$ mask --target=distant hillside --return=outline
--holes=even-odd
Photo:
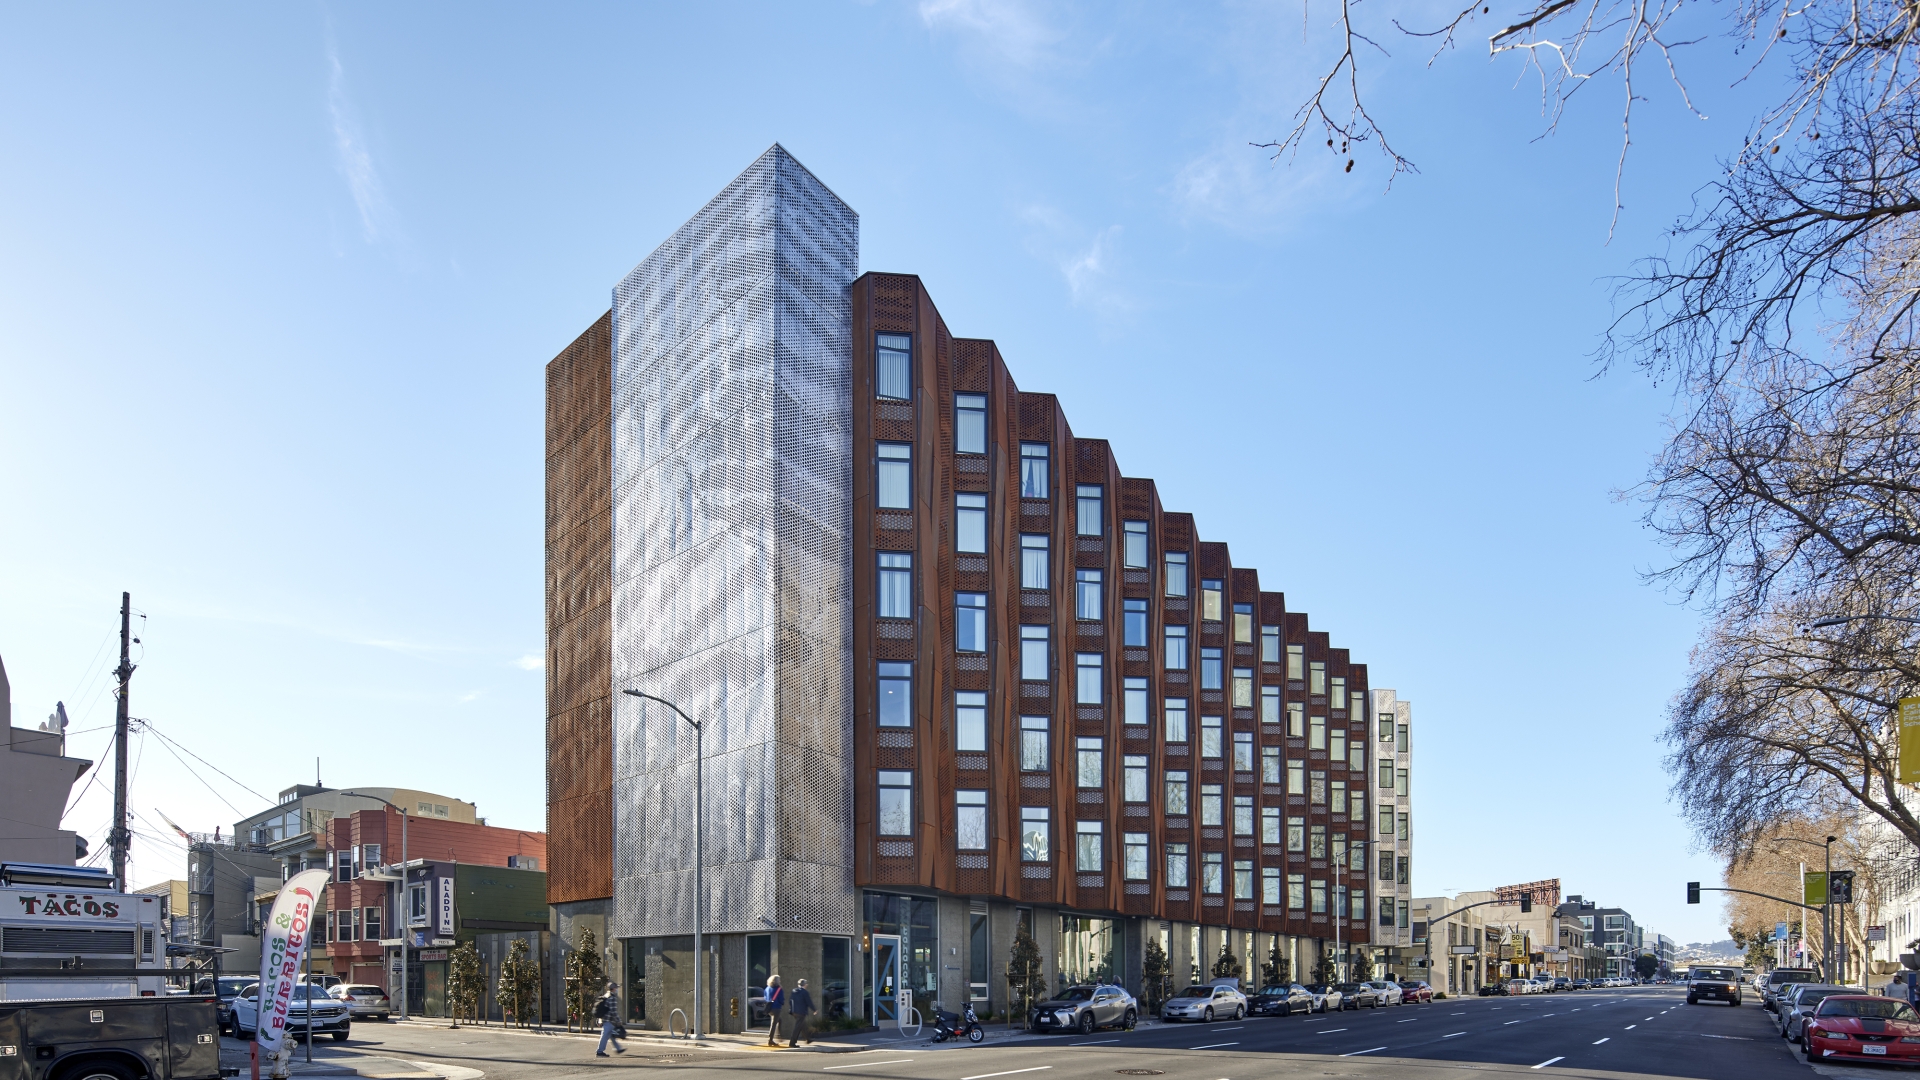
[[[1717,959],[1736,960],[1742,958],[1745,953],[1730,938],[1715,942],[1701,943],[1690,943],[1677,949],[1676,954],[1679,959]]]

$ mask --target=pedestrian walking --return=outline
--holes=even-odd
[[[769,1015],[769,1025],[767,1037],[767,1045],[776,1046],[780,1023],[780,1015],[786,1002],[780,975],[769,976],[762,1001]]]
[[[807,979],[798,980],[795,990],[790,993],[789,1011],[794,1015],[789,1046],[796,1047],[804,1034],[806,1042],[810,1045],[812,1041],[809,1018],[815,1009],[807,984]]]
[[[611,1043],[615,1054],[624,1053],[624,1048],[620,1046],[617,1037],[619,1030],[619,1007],[617,994],[618,984],[609,981],[602,996],[594,1003],[593,1016],[601,1021],[601,1038],[595,1055],[599,1057],[608,1057],[607,1048]]]

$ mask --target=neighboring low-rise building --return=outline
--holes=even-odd
[[[0,742],[0,820],[6,827],[0,834],[0,861],[74,866],[88,847],[76,832],[60,827],[75,782],[93,765],[90,761],[65,755],[65,711],[58,705],[48,721],[33,729],[13,727],[10,688],[3,662],[0,662],[0,731],[5,737]]]
[[[1418,947],[1424,950],[1406,972],[1407,977],[1426,980],[1438,991],[1457,996],[1475,994],[1488,979],[1489,964],[1496,964],[1498,927],[1489,925],[1486,918],[1487,908],[1466,908],[1472,901],[1463,894],[1457,898],[1439,897],[1414,898],[1410,902]]]

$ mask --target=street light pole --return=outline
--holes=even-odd
[[[696,1040],[702,1036],[702,971],[705,965],[702,949],[702,908],[704,903],[703,876],[704,852],[703,848],[704,822],[703,775],[704,763],[702,726],[670,701],[632,689],[624,689],[623,693],[664,705],[693,727],[696,733],[695,852],[693,899],[694,973],[694,1006],[689,1035]]]
[[[1823,975],[1830,981],[1837,980],[1838,975],[1834,965],[1835,960],[1832,937],[1831,907],[1832,903],[1831,845],[1838,838],[1828,835],[1825,839],[1825,865],[1826,871],[1822,910],[1823,918],[1823,952],[1824,968]]]

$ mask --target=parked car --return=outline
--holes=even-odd
[[[214,996],[216,1000],[218,1028],[223,1035],[232,1029],[232,1001],[257,981],[257,976],[207,976],[198,980],[194,988],[194,993]]]
[[[1828,984],[1810,983],[1795,984],[1790,994],[1780,1000],[1781,1036],[1791,1042],[1798,1042],[1802,1035],[1805,1019],[1813,1013],[1820,1002],[1829,996],[1856,993],[1858,988]]]
[[[1343,996],[1339,988],[1323,983],[1305,984],[1305,988],[1316,998],[1315,1011],[1323,1013],[1340,1010],[1343,1006]]]
[[[1595,984],[1591,981],[1585,978],[1576,978],[1571,981],[1570,988],[1577,991],[1584,990],[1592,988]]]
[[[1783,968],[1774,969],[1767,974],[1761,983],[1762,1006],[1769,1011],[1778,1012],[1778,999],[1786,987],[1794,984],[1816,982],[1818,977],[1816,972],[1810,968]]]
[[[1520,996],[1537,992],[1537,986],[1530,980],[1522,978],[1512,978],[1507,981],[1506,987],[1509,996]]]
[[[1569,991],[1573,989],[1573,983],[1569,977],[1559,976],[1552,979],[1553,988],[1556,992],[1561,991]]]
[[[1543,993],[1551,993],[1555,991],[1556,987],[1553,979],[1549,977],[1539,976],[1535,976],[1531,980],[1536,988],[1536,992]]]
[[[350,1018],[357,1019],[377,1017],[382,1020],[390,1019],[391,1005],[387,993],[377,985],[363,984],[340,984],[329,989],[330,997],[348,1003]]]
[[[1864,995],[1828,995],[1805,1019],[1801,1045],[1808,1062],[1839,1059],[1920,1061],[1920,1017],[1908,1003],[1892,998]]]
[[[328,990],[344,981],[336,975],[318,973],[301,973],[296,978],[296,983],[309,983]]]
[[[1247,1015],[1248,999],[1230,984],[1196,984],[1187,987],[1169,999],[1163,1008],[1162,1015],[1163,1020],[1196,1020],[1211,1022],[1217,1018],[1237,1020]]]
[[[1297,1012],[1308,1013],[1316,1010],[1316,996],[1299,983],[1292,984],[1267,986],[1250,999],[1249,1010],[1251,1015],[1268,1015],[1289,1016]]]
[[[1423,981],[1403,981],[1398,984],[1402,992],[1404,1003],[1427,1003],[1433,1000],[1433,991],[1430,985]]]
[[[1029,1013],[1029,1029],[1036,1031],[1076,1031],[1083,1034],[1091,1033],[1101,1027],[1116,1025],[1130,1030],[1137,1020],[1138,1004],[1132,995],[1120,986],[1104,984],[1084,984],[1069,987],[1049,1000],[1036,1004]]]
[[[1365,985],[1374,988],[1381,996],[1383,1005],[1400,1005],[1405,1003],[1404,993],[1397,981],[1386,979],[1368,981]]]
[[[1504,983],[1497,981],[1484,984],[1477,990],[1477,996],[1508,996],[1509,992]]]
[[[1742,996],[1738,969],[1732,967],[1712,966],[1692,966],[1689,971],[1686,986],[1687,992],[1686,1003],[1691,1005],[1707,1000],[1726,1001],[1737,1007],[1741,1002]]]
[[[287,1022],[287,1033],[297,1039],[304,1039],[310,1029],[314,1036],[325,1034],[338,1041],[344,1041],[349,1037],[351,1021],[348,1005],[328,997],[321,987],[310,985],[294,985],[292,989]],[[235,999],[233,1025],[236,1036],[251,1039],[257,1033],[259,988],[256,983]]]
[[[1371,983],[1362,983],[1348,982],[1334,985],[1341,994],[1341,1009],[1377,1008],[1384,1003],[1382,993]]]

